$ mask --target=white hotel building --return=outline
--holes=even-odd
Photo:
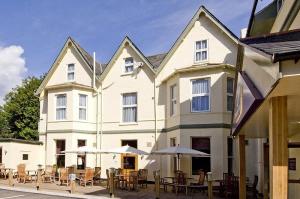
[[[222,178],[223,172],[233,171],[236,175],[234,148],[230,136],[230,131],[233,89],[233,80],[236,62],[238,38],[204,7],[201,6],[168,52],[151,56],[145,56],[129,38],[125,37],[110,61],[106,64],[96,63],[95,73],[93,65],[93,58],[71,38],[68,38],[40,87],[36,93],[40,99],[39,140],[44,143],[45,157],[45,164],[50,165],[56,164],[61,167],[76,165],[83,160],[84,164],[78,167],[88,167],[101,166],[103,178],[105,169],[112,167],[130,169],[149,168],[149,178],[153,170],[161,169],[163,175],[170,175],[175,168],[174,157],[149,156],[142,158],[135,156],[115,156],[107,154],[97,156],[90,154],[78,158],[76,154],[62,154],[62,150],[71,150],[83,145],[92,146],[103,149],[119,147],[127,144],[148,152],[174,145],[178,145],[191,148],[209,153],[211,157],[191,157],[185,156],[180,159],[181,168],[191,176],[196,174],[199,169],[212,171],[214,178]]]

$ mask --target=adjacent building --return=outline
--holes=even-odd
[[[246,198],[245,190],[246,168],[252,168],[258,176],[260,182],[258,188],[265,198],[292,199],[299,198],[300,172],[299,162],[300,154],[300,136],[299,132],[300,126],[300,112],[298,104],[300,100],[299,96],[300,70],[300,64],[299,60],[300,56],[300,1],[296,0],[282,1],[276,0],[258,12],[255,12],[257,1],[254,2],[254,6],[247,32],[247,37],[242,39],[238,49],[238,53],[235,91],[235,104],[233,122],[232,135],[238,138],[240,155],[239,161],[240,191],[240,198]],[[254,146],[249,151],[245,145],[245,138]],[[245,158],[246,153],[251,153],[255,156],[251,159]]]
[[[89,146],[104,149],[129,145],[148,152],[167,147],[179,145],[209,153],[211,157],[180,157],[180,168],[190,175],[197,175],[200,169],[213,172],[214,178],[222,178],[223,172],[236,172],[234,148],[234,143],[230,137],[230,133],[233,98],[233,88],[238,42],[238,38],[204,7],[201,6],[168,52],[150,56],[145,56],[138,48],[129,37],[125,37],[113,56],[107,64],[94,63],[93,58],[76,42],[72,38],[68,38],[37,92],[40,100],[39,140],[44,143],[45,164],[49,165],[55,164],[59,167],[75,165],[79,168],[101,166],[103,171],[110,167],[120,167],[130,170],[135,170],[141,168],[148,168],[150,175],[153,170],[160,169],[164,175],[171,175],[176,168],[176,157],[163,157],[150,155],[145,157],[115,155],[88,155],[65,154],[61,151],[75,149],[81,146]]]

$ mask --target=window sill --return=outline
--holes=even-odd
[[[118,126],[125,126],[134,125],[138,125],[138,123],[136,122],[132,122],[124,123],[126,122],[122,122],[118,124],[120,125]]]
[[[133,72],[130,72],[126,73],[122,73],[121,76],[129,76],[133,74]]]
[[[210,110],[205,110],[203,111],[191,111],[191,113],[197,113],[195,114],[200,113],[210,113],[212,111]]]
[[[203,65],[208,64],[208,60],[203,60],[205,61],[194,61],[194,65]]]

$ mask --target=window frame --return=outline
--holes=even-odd
[[[208,62],[209,58],[208,51],[209,53],[209,40],[207,39],[201,39],[203,40],[199,40],[195,41],[194,46],[194,63],[204,63]],[[204,60],[197,60],[197,53],[202,52],[203,52],[206,51],[206,59]],[[206,45],[207,45],[205,49],[199,48],[201,49],[197,49],[197,42],[204,42],[202,41],[206,41]]]
[[[55,97],[56,101],[55,99],[55,120],[58,121],[62,121],[67,120],[67,103],[68,105],[67,99],[67,95],[66,93],[62,93],[60,94],[56,94]],[[57,106],[57,102],[58,96],[65,96],[66,100],[64,101],[66,101],[66,105],[64,106]],[[60,109],[65,109],[65,118],[61,119],[58,119],[57,116],[57,110]]]
[[[64,153],[57,153],[57,142],[62,141],[60,142],[64,142],[64,150],[66,150],[67,143],[66,139],[57,139],[53,140],[55,141],[55,157],[56,165],[58,166],[58,162],[57,162],[60,155],[60,157],[64,157],[64,166],[62,166],[65,167],[66,165],[66,154]],[[63,168],[62,167],[58,167],[59,168]]]
[[[190,92],[191,92],[190,103],[190,111],[191,113],[195,113],[210,112],[211,110],[211,81],[210,77],[205,77],[203,78],[191,79],[190,83],[191,87]],[[208,108],[207,110],[193,111],[193,102],[192,104],[193,97],[197,97],[199,96],[208,96],[209,100],[208,101],[209,103]],[[208,82],[208,95],[207,93],[205,94],[193,94],[193,82],[198,80],[207,80]]]
[[[127,93],[122,93],[121,96],[121,122],[119,123],[124,124],[137,124],[138,118],[138,93],[136,92],[125,92]],[[125,108],[130,108],[132,107],[136,107],[136,121],[132,122],[125,122],[123,116],[124,107]],[[135,94],[136,96],[136,104],[130,105],[124,105],[123,102],[123,96],[127,94]]]
[[[209,151],[209,156],[191,156],[190,163],[190,171],[191,175],[195,175],[193,173],[193,157],[204,158],[209,158],[210,160],[210,171],[212,168],[212,154],[211,156],[212,148],[212,137],[210,136],[191,136],[190,139],[190,148],[193,149],[192,142],[193,144],[192,139],[194,138],[198,138],[209,139],[210,145],[209,149],[210,153]],[[195,148],[194,150],[196,150]],[[198,175],[197,173],[196,175]]]
[[[129,74],[133,73],[134,69],[134,61],[133,57],[127,57],[125,58],[124,59],[123,73],[125,74]],[[126,72],[126,67],[130,67],[128,66],[132,66],[132,71]],[[129,59],[132,59],[132,63],[131,64],[127,64],[126,61],[127,60]]]
[[[88,111],[87,113],[88,108],[87,110],[88,104],[88,96],[87,94],[83,94],[79,93],[78,96],[79,97],[78,100],[79,98],[78,105],[78,112],[79,110],[78,115],[78,119],[81,121],[87,121],[88,119]],[[86,102],[86,106],[80,106],[80,96],[85,96]],[[80,109],[85,109],[85,119],[81,119],[80,116]]]
[[[234,107],[234,105],[232,105],[232,110],[229,110],[228,107],[228,97],[232,97],[233,100],[234,88],[234,79],[233,77],[229,77],[229,75],[226,79],[226,103],[227,101],[226,105],[226,109],[228,112],[232,112]],[[233,83],[232,88],[232,93],[229,93],[228,90],[228,80],[231,79],[232,81],[232,85]]]
[[[67,80],[68,82],[72,82],[75,81],[75,63],[70,63],[68,64],[67,65]],[[69,74],[72,73],[73,73],[73,78],[71,81],[69,78]],[[72,65],[73,65],[73,70],[69,70],[69,66]]]
[[[174,116],[176,113],[176,109],[177,101],[176,90],[177,86],[178,85],[174,84],[170,86],[170,117]]]

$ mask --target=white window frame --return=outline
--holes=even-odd
[[[138,96],[137,92],[128,92],[126,93],[122,93],[121,96],[121,108],[122,106],[121,111],[121,124],[137,124],[138,118]],[[131,107],[136,107],[136,121],[130,122],[125,122],[123,116],[123,112],[124,108],[128,108]],[[135,94],[136,96],[136,104],[130,105],[124,105],[123,102],[123,96],[127,94]]]
[[[209,46],[208,39],[202,39],[204,40],[199,40],[195,41],[194,48],[194,62],[197,63],[203,63],[207,62],[209,58],[208,51]],[[196,55],[199,51],[201,55],[201,51],[202,52],[206,51],[206,55],[207,55],[205,60],[197,60],[197,57]],[[197,49],[197,42],[204,42],[202,41],[206,41],[207,46],[206,47],[205,49],[199,48],[201,49]]]
[[[193,113],[210,112],[211,106],[211,98],[210,94],[211,92],[211,88],[210,84],[211,86],[210,78],[198,78],[196,79],[192,79],[190,83],[191,87],[190,93],[191,91],[190,106],[191,112]],[[208,110],[193,111],[192,102],[193,97],[197,97],[198,96],[208,96],[209,98],[209,103]],[[193,82],[198,80],[208,80],[208,93],[200,94],[193,94],[192,89],[193,91]]]
[[[128,57],[124,58],[124,63],[123,72],[124,74],[128,74],[133,73],[134,69],[134,61],[133,57]],[[132,66],[132,71],[126,72],[126,67],[129,67],[127,66]],[[127,58],[128,59],[132,59],[132,64],[130,63],[131,64],[126,63]]]
[[[176,90],[177,86],[178,85],[174,84],[170,86],[170,116],[172,116],[176,114],[176,107],[177,101]]]
[[[88,95],[84,94],[79,94],[78,97],[79,101],[78,102],[78,108],[79,106],[78,111],[79,111],[78,114],[78,119],[82,121],[87,121],[88,119],[88,114],[87,110],[89,109],[87,109],[88,103]],[[80,96],[85,96],[86,102],[86,106],[80,106]],[[86,119],[81,119],[80,116],[80,109],[85,109],[85,115],[86,113],[85,118]]]
[[[67,119],[67,102],[68,104],[67,99],[67,94],[63,93],[61,94],[57,94],[55,97],[55,101],[56,99],[55,104],[55,120],[58,121],[62,121]],[[57,106],[57,100],[58,96],[65,96],[66,100],[66,105],[64,106]],[[57,119],[57,109],[65,109],[65,118],[61,119]]]
[[[73,63],[71,63],[67,65],[67,80],[70,82],[75,81],[75,64]],[[73,75],[74,79],[70,80],[69,78],[69,74],[72,73],[73,73]],[[72,65],[73,65],[73,70],[69,70],[69,66]]]
[[[226,105],[226,109],[229,113],[230,112],[234,110],[229,110],[228,107],[228,96],[234,97],[233,96],[234,90],[233,90],[232,93],[229,93],[227,88],[228,86],[228,79],[232,79],[233,81],[233,89],[234,89],[234,83],[234,78],[230,77],[227,77],[226,80],[226,103],[227,101]]]

